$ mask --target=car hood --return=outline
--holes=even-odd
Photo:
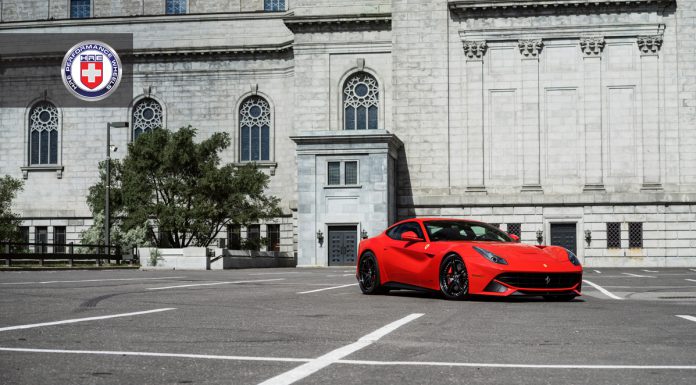
[[[568,261],[567,253],[562,249],[558,247],[541,247],[519,243],[485,242],[473,242],[472,245],[489,251],[505,259],[510,263],[519,262],[563,262]]]

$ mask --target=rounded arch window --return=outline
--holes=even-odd
[[[32,106],[29,115],[29,157],[30,165],[58,164],[59,134],[59,115],[58,110],[55,105],[47,101],[41,101]]]
[[[162,128],[163,124],[163,110],[161,104],[152,98],[144,98],[136,103],[133,107],[132,115],[133,129],[133,139],[135,140],[140,135],[146,132],[150,132],[156,128]]]
[[[343,89],[344,127],[345,130],[355,130],[378,129],[379,89],[377,80],[371,75],[365,72],[359,72],[352,75],[345,81]]]
[[[271,111],[269,103],[263,98],[259,96],[250,96],[244,100],[240,106],[239,114],[240,130],[240,161],[266,161],[270,160],[270,142],[271,120]]]

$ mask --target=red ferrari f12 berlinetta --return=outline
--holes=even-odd
[[[571,251],[559,246],[528,245],[520,243],[517,236],[508,234],[489,224],[471,220],[435,218],[420,218],[401,221],[375,237],[363,240],[359,246],[356,276],[363,294],[383,293],[393,289],[408,289],[437,291],[449,299],[461,299],[471,295],[504,296],[541,296],[549,300],[570,300],[581,294],[582,268],[578,258]]]

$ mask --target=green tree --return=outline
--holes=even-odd
[[[121,247],[123,251],[130,250],[139,246],[150,246],[147,221],[129,226],[127,229],[123,228],[123,218],[125,214],[122,202],[121,175],[122,163],[117,160],[111,160],[110,217],[111,230],[110,235],[110,244]],[[104,226],[106,162],[99,163],[99,171],[100,177],[99,182],[89,188],[87,202],[93,214],[94,222],[89,228],[81,233],[81,244],[97,245],[105,243]],[[83,248],[78,248],[77,251],[88,251]]]
[[[17,193],[23,189],[23,182],[9,176],[5,176],[0,179],[0,241],[21,242],[21,236],[19,230],[21,223],[19,216],[11,211],[11,204]]]
[[[140,228],[146,223],[159,231],[157,235],[150,229],[149,236],[158,247],[208,246],[225,226],[230,223],[241,224],[250,223],[280,214],[277,198],[265,194],[269,178],[252,164],[237,166],[230,164],[220,166],[221,161],[219,153],[231,144],[228,133],[216,133],[199,143],[195,143],[196,130],[188,125],[174,132],[163,129],[157,129],[141,135],[128,146],[128,155],[120,162],[112,162],[110,206],[119,219],[121,231],[126,232]],[[93,211],[103,211],[105,175],[102,171],[101,181],[90,189],[88,203]]]

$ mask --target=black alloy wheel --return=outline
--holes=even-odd
[[[365,294],[379,294],[384,292],[384,290],[380,283],[379,267],[374,256],[371,252],[367,252],[362,255],[359,262],[358,277],[359,284],[361,291]]]
[[[443,295],[448,299],[463,299],[468,295],[469,289],[469,283],[468,274],[464,262],[458,255],[450,254],[443,259],[440,269],[440,288]]]

